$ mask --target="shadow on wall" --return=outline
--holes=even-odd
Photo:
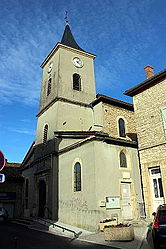
[[[137,141],[137,134],[135,133],[126,133],[127,136],[133,141]]]

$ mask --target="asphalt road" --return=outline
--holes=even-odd
[[[91,249],[93,248],[98,249],[105,249],[109,248],[110,249],[111,247],[104,246],[86,242],[81,241],[77,239],[71,239],[47,233],[33,230],[23,226],[15,224],[10,223],[2,224],[1,222],[0,227],[0,249],[57,249],[55,248],[62,249],[74,249],[78,248]],[[112,249],[116,249],[113,246]]]

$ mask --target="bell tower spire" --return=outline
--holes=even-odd
[[[72,48],[74,48],[78,50],[85,51],[81,48],[80,47],[75,40],[72,34],[68,21],[67,15],[66,13],[65,20],[66,24],[64,32],[61,40],[61,44],[68,46]]]

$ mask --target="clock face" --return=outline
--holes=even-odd
[[[48,67],[48,73],[50,73],[52,69],[53,65],[53,63],[50,63]]]
[[[83,67],[83,62],[81,61],[82,60],[77,57],[74,57],[73,59],[73,63],[75,66],[80,68]]]

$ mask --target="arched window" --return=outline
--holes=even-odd
[[[121,151],[120,154],[120,167],[127,168],[127,161],[125,153]]]
[[[119,136],[122,137],[126,137],[125,128],[125,122],[121,117],[118,122],[119,126]]]
[[[52,78],[49,78],[47,88],[47,97],[51,92],[51,90]]]
[[[75,73],[74,75],[73,73],[73,89],[79,91],[81,91],[81,78],[79,74]]]
[[[28,202],[29,188],[29,181],[30,180],[26,179],[25,186],[25,207],[27,210],[28,206]]]
[[[74,191],[81,191],[81,166],[79,162],[77,162],[74,166]]]
[[[48,127],[47,123],[44,127],[43,134],[43,143],[45,144],[47,141],[48,131]]]

